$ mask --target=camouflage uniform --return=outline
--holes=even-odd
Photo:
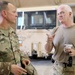
[[[15,75],[10,72],[11,68],[11,64],[20,64],[20,60],[25,59],[26,59],[24,55],[22,54],[20,54],[19,46],[18,39],[18,38],[14,30],[13,28],[12,30],[11,26],[9,29],[0,29],[0,75]],[[20,55],[22,55],[22,59],[20,59]],[[33,66],[32,69],[30,70],[33,70]],[[37,75],[37,73],[35,74]],[[34,75],[34,74],[33,73],[33,75]]]
[[[63,63],[60,63],[56,62],[58,63],[55,62],[53,66],[53,74],[51,75],[75,75],[75,65],[71,65],[73,66],[71,67],[66,66],[65,68]]]

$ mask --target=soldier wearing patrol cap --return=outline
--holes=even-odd
[[[29,58],[24,55],[19,49],[18,37],[17,36],[14,29],[11,27],[11,24],[15,24],[16,22],[17,16],[18,16],[16,12],[16,7],[12,4],[6,1],[2,1],[4,2],[0,2],[0,75],[28,75],[26,74],[31,75],[37,75],[37,73],[34,67],[32,66],[34,65],[31,65]],[[25,67],[26,68],[22,68],[21,66],[21,62]],[[27,62],[27,66],[26,64]]]

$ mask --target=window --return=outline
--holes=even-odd
[[[17,24],[17,29],[20,29],[23,24],[22,12],[18,12]]]
[[[26,13],[24,13],[24,24],[23,29],[24,29],[28,28],[28,14]]]
[[[55,27],[56,27],[56,17],[57,19],[56,14],[56,10],[49,10],[45,11],[34,11],[32,12],[30,11],[22,13],[24,12],[18,12],[18,16],[17,25],[17,29],[21,29],[19,28],[26,29],[36,29],[34,28],[39,29],[51,29]]]
[[[49,29],[50,27],[50,29],[56,26],[56,11],[54,10],[52,11],[45,11],[44,13],[45,19],[44,17],[45,21],[45,28]]]
[[[33,14],[32,16],[31,14],[31,26],[38,25],[42,25],[43,23],[43,15],[37,15]]]
[[[44,17],[43,12],[39,11],[34,11],[36,12],[31,12],[27,15],[29,15],[29,29],[33,29],[38,28],[39,29],[43,27],[44,23]]]

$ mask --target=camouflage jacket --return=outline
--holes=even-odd
[[[20,55],[22,55],[22,57],[24,57],[23,55],[24,54],[20,54],[19,45],[18,41],[19,43],[18,38],[16,34],[15,30],[10,27],[9,29],[0,29],[0,75],[10,75],[10,66],[11,64],[15,64],[20,63]]]

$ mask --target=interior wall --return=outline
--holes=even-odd
[[[55,5],[64,4],[68,4],[72,6],[73,12],[75,16],[75,0],[19,0],[20,5],[23,7],[32,7],[36,6],[34,7],[41,6],[46,6]]]
[[[20,0],[20,4],[21,2],[22,6],[29,7],[39,6],[52,5],[60,4],[67,3],[67,4],[70,3],[75,3],[75,0]]]
[[[51,5],[55,5],[58,4],[56,5],[66,3],[68,4],[69,2],[69,4],[73,3],[74,5],[75,1],[75,0],[0,0],[1,1],[8,1],[12,3],[18,7],[28,7],[41,6]]]

